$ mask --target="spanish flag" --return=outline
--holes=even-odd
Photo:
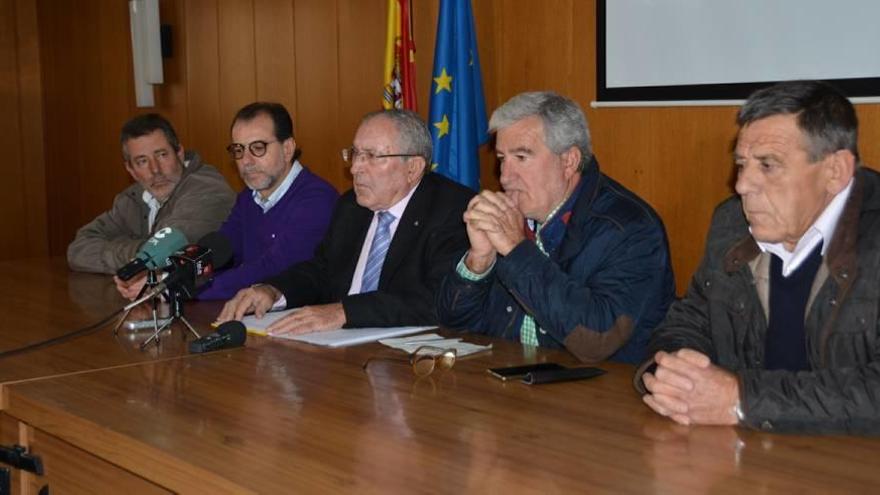
[[[411,5],[410,0],[388,0],[388,17],[385,60],[383,105],[384,109],[401,108],[417,111],[417,101],[415,87],[415,47],[412,35],[412,28]]]

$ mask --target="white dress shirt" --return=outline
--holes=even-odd
[[[255,202],[262,210],[264,214],[267,212],[280,201],[289,189],[292,184],[303,168],[296,159],[287,174],[277,189],[270,194],[268,198],[264,199],[258,191],[252,190],[252,196]]]
[[[377,229],[378,223],[378,211],[374,211],[372,219],[365,239],[363,243],[360,255],[352,279],[349,295],[360,293],[363,274],[371,245]],[[406,196],[386,210],[396,217],[389,227],[391,239],[393,239],[402,216],[414,192],[418,186],[418,182],[407,194]],[[272,311],[280,310],[285,308],[287,304],[286,298],[283,294],[274,303],[271,308]]]
[[[148,232],[152,232],[154,222],[162,205],[149,191],[145,188],[142,194],[142,199],[149,209],[148,220]],[[183,169],[187,168],[189,164],[189,159],[183,162]]]
[[[374,211],[372,220],[368,229],[353,276],[350,289],[348,293],[350,295],[360,293],[363,275],[365,268],[371,245],[375,236],[378,224],[378,211]],[[395,218],[389,227],[391,239],[393,239],[402,216],[418,184],[415,185],[404,197],[385,211],[391,213]]]
[[[783,261],[782,274],[786,278],[801,265],[819,243],[823,242],[821,253],[823,257],[828,249],[847,200],[849,198],[854,180],[852,178],[845,189],[836,195],[812,225],[804,234],[798,242],[793,251],[788,251],[782,243],[769,243],[757,241],[758,245],[763,252],[769,252],[779,257]]]

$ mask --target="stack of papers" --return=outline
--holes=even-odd
[[[412,334],[435,328],[435,326],[415,326],[407,327],[355,328],[339,329],[294,335],[276,335],[271,337],[291,340],[329,347],[342,347],[372,342],[386,338]],[[288,310],[266,313],[263,318],[258,319],[252,315],[245,316],[242,321],[248,332],[260,335],[267,335],[267,328],[274,322],[296,310],[297,308]]]
[[[435,333],[431,333],[400,338],[385,338],[378,341],[382,344],[393,348],[402,350],[410,355],[420,347],[429,346],[444,349],[455,349],[457,357],[461,357],[485,351],[492,349],[492,344],[484,345],[479,345],[462,341],[462,338],[445,338]]]
[[[241,321],[245,326],[248,332],[259,335],[267,335],[267,328],[273,323],[297,310],[299,308],[294,308],[288,310],[269,312],[259,319],[252,315],[247,315],[243,317]]]
[[[420,327],[394,327],[372,328],[350,328],[295,335],[280,335],[275,337],[330,347],[343,347],[372,342],[385,338],[416,333],[435,328],[430,326]]]

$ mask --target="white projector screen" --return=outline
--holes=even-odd
[[[700,100],[742,99],[755,89],[776,81],[798,79],[820,79],[833,82],[849,96],[880,96],[880,0],[598,0],[597,5],[597,84],[599,101]]]

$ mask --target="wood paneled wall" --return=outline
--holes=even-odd
[[[380,106],[386,0],[160,0],[162,22],[173,26],[174,56],[165,61],[165,83],[156,90],[157,110],[169,117],[176,126],[186,147],[198,150],[208,162],[217,165],[236,189],[242,186],[225,152],[230,118],[238,107],[256,99],[277,100],[292,110],[303,162],[343,190],[351,184],[337,151],[349,143],[361,115]],[[734,107],[590,109],[595,93],[595,2],[591,0],[473,0],[488,111],[520,91],[550,89],[571,96],[583,106],[590,122],[595,150],[603,170],[644,197],[658,210],[667,225],[680,292],[699,261],[712,208],[730,193],[731,162],[730,147],[735,136]],[[78,227],[109,206],[114,194],[130,182],[120,162],[118,130],[123,121],[140,111],[134,107],[126,1],[118,0],[80,0],[72,3],[49,0],[0,0],[0,65],[0,83],[5,89],[35,76],[18,57],[14,65],[7,56],[10,25],[19,32],[30,11],[38,13],[39,38],[31,25],[31,42],[18,43],[14,49],[41,53],[44,120],[25,111],[15,131],[44,129],[47,209],[32,205],[32,193],[2,200],[13,202],[0,213],[2,225],[19,226],[22,219],[9,211],[28,211],[28,224],[39,230],[39,217],[48,218],[48,250],[61,255]],[[427,114],[438,0],[414,0],[414,17],[420,113]],[[871,137],[880,132],[880,105],[861,105],[862,151],[866,163],[880,163],[880,147]],[[42,170],[22,172],[33,156],[7,156],[3,167],[11,167],[16,184],[40,184]],[[490,150],[483,150],[483,185],[497,189],[496,169]],[[25,97],[3,90],[5,108]],[[4,243],[2,253],[23,251]]]
[[[538,4],[528,0],[498,0],[493,3],[494,30],[493,34],[495,71],[489,84],[496,102],[502,102],[521,91],[547,89],[558,91],[578,101],[586,111],[591,130],[595,152],[603,171],[639,194],[654,206],[664,220],[670,240],[673,264],[679,293],[683,293],[701,258],[705,237],[714,207],[733,192],[731,186],[733,173],[731,147],[736,134],[735,107],[615,108],[592,109],[588,106],[595,98],[595,47],[596,31],[595,0],[551,0]],[[871,137],[880,135],[880,105],[859,105],[857,109],[860,119],[860,148],[865,164],[880,164],[880,143]]]
[[[4,114],[0,122],[0,172],[2,179],[3,192],[0,196],[0,260],[46,255],[48,251],[46,223],[46,203],[42,113],[38,23],[33,1],[28,0],[0,0],[0,107]]]

